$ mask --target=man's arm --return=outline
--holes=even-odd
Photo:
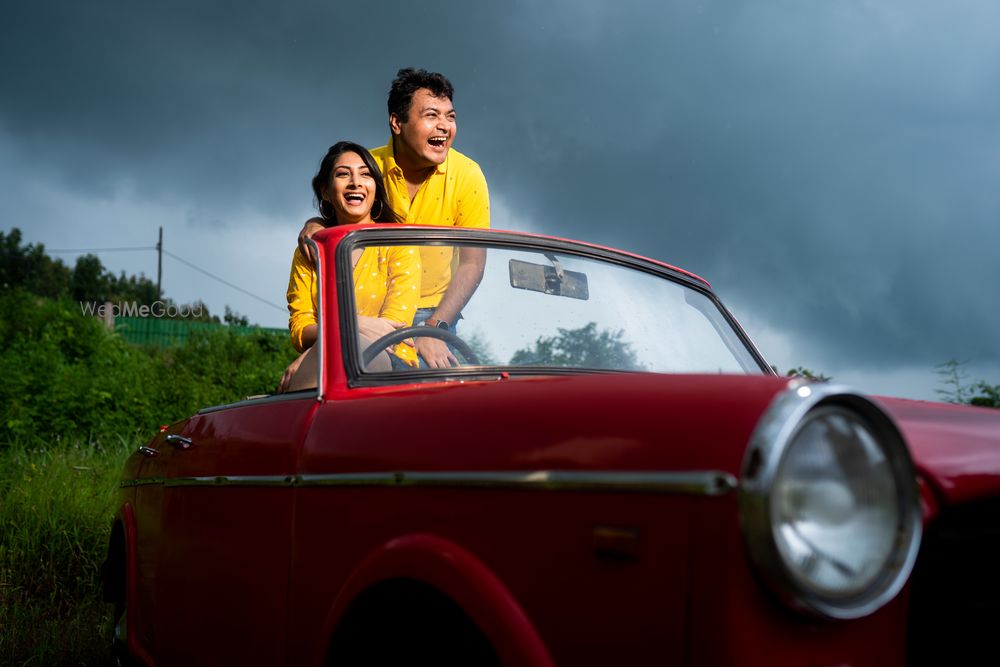
[[[316,264],[316,258],[313,254],[313,247],[306,242],[316,233],[326,227],[321,218],[314,217],[306,221],[298,236],[298,247],[303,256],[308,259],[311,264]]]
[[[459,263],[452,277],[449,285],[434,313],[433,318],[444,320],[454,326],[457,316],[466,305],[477,288],[484,274],[486,257],[486,250],[482,248],[462,247],[459,251]]]
[[[486,250],[482,248],[472,248],[464,247],[459,249],[459,261],[450,283],[431,319],[444,320],[454,327],[458,315],[468,302],[480,283],[485,270]],[[442,340],[426,337],[415,337],[415,343],[417,350],[431,368],[448,368],[459,363]]]

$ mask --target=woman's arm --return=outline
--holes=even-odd
[[[312,346],[316,341],[318,329],[316,315],[315,268],[297,248],[293,256],[288,288],[286,295],[289,312],[289,327],[293,345],[297,351],[302,352]]]

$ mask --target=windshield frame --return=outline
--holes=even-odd
[[[375,387],[433,382],[493,379],[504,376],[545,376],[623,373],[654,373],[650,371],[637,371],[544,366],[521,366],[499,365],[412,370],[405,372],[363,372],[355,342],[357,338],[357,319],[354,315],[353,275],[350,253],[356,247],[387,245],[441,245],[482,244],[488,250],[492,247],[539,252],[562,253],[586,259],[605,262],[675,282],[698,292],[710,300],[722,316],[739,342],[765,375],[776,374],[735,318],[718,298],[707,282],[680,269],[636,255],[599,246],[563,239],[497,230],[465,229],[396,224],[374,225],[349,232],[340,241],[335,252],[336,270],[336,284],[342,361],[348,387]],[[729,335],[719,334],[726,346],[731,344]]]

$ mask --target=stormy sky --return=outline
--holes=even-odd
[[[398,67],[415,66],[444,72],[455,84],[459,126],[456,147],[479,162],[490,184],[494,227],[535,231],[611,245],[679,265],[707,278],[773,364],[782,369],[802,365],[870,391],[934,399],[936,365],[952,358],[967,362],[970,378],[1000,383],[1000,9],[993,0],[740,0],[435,2],[235,2],[112,0],[73,2],[0,0],[0,225],[52,250],[152,246],[162,225],[165,249],[242,287],[278,308],[229,288],[170,258],[164,258],[164,292],[180,303],[202,298],[218,314],[226,304],[263,326],[285,326],[284,291],[295,235],[312,208],[309,182],[327,146],[342,138],[377,147],[388,139],[384,96]],[[98,252],[106,268],[156,277],[155,252]]]

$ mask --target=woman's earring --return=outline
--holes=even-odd
[[[382,212],[383,207],[382,202],[381,200],[377,200],[377,203],[379,207],[378,213],[371,216],[371,217],[373,221],[378,219]]]

